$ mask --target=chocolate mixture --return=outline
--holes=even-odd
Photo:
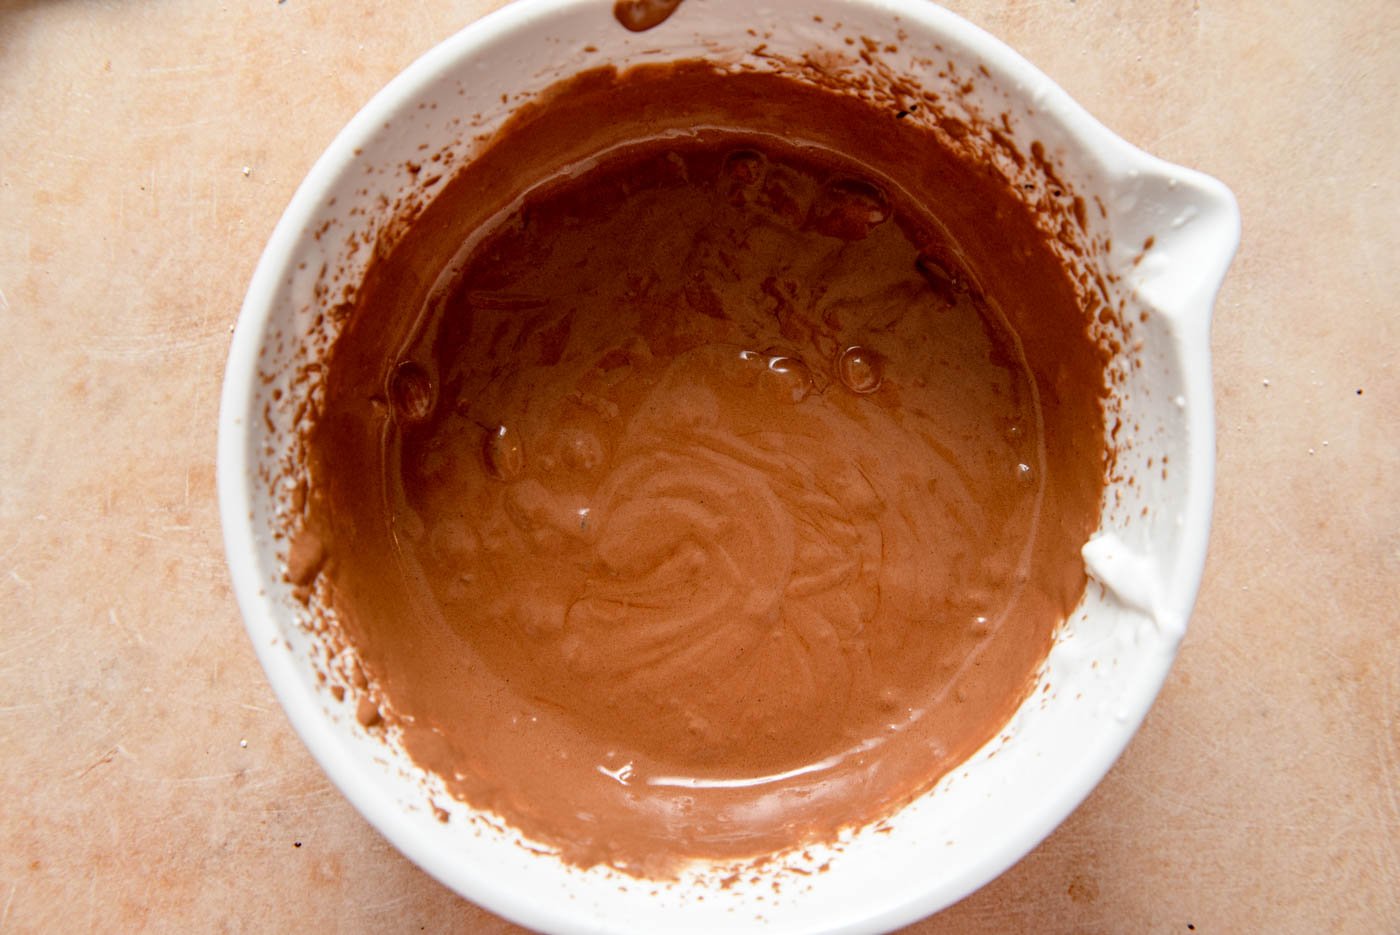
[[[1030,690],[1054,634],[1086,584],[1079,551],[1096,524],[1104,467],[1102,365],[1067,274],[1005,182],[949,151],[929,130],[842,96],[769,74],[725,75],[697,64],[585,74],[518,117],[371,269],[329,362],[324,407],[309,439],[307,528],[325,549],[325,591],[409,753],[459,795],[582,865],[605,862],[639,875],[667,875],[687,858],[742,859],[801,845],[889,815],[993,737]]]

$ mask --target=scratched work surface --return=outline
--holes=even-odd
[[[398,855],[335,792],[289,729],[245,638],[223,566],[214,494],[215,409],[230,329],[260,248],[300,178],[337,130],[372,93],[427,47],[485,11],[489,1],[402,5],[356,0],[149,3],[75,0],[0,1],[0,931],[248,930],[503,931],[513,928],[452,895]],[[1113,128],[1153,152],[1218,175],[1238,193],[1246,220],[1242,250],[1220,300],[1215,335],[1220,450],[1217,514],[1204,590],[1178,663],[1142,732],[1101,787],[1056,834],[1005,876],[917,932],[1400,931],[1400,383],[1396,372],[1400,334],[1400,117],[1400,5],[1391,0],[1344,3],[966,0],[954,8],[1019,48]]]

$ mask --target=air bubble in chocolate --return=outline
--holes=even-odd
[[[392,405],[399,418],[407,422],[417,422],[426,419],[431,413],[434,403],[434,392],[431,378],[423,366],[412,360],[404,360],[396,366],[390,380],[389,394]]]
[[[858,346],[850,346],[840,356],[837,363],[838,376],[843,385],[856,394],[864,395],[872,393],[879,389],[883,380],[883,367],[880,358],[871,350]]]
[[[863,180],[843,178],[827,184],[812,206],[809,222],[812,229],[824,235],[850,241],[863,239],[890,217],[890,208],[884,193],[874,185]]]
[[[730,204],[738,205],[751,200],[762,185],[767,171],[767,160],[762,154],[751,150],[737,150],[726,157],[722,166],[720,187]]]
[[[816,387],[810,368],[800,358],[779,355],[768,358],[767,370],[777,382],[784,397],[789,399],[794,403],[800,403],[810,395]]]
[[[483,455],[486,468],[497,479],[509,481],[517,477],[524,471],[525,459],[524,448],[516,432],[501,423],[489,432],[483,446]]]

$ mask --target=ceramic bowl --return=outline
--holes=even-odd
[[[628,33],[614,22],[610,0],[521,0],[468,26],[403,71],[354,118],[311,169],[272,235],[247,292],[230,353],[220,415],[217,477],[227,556],[246,627],[288,718],[328,775],[367,819],[417,865],[460,894],[520,924],[556,932],[875,931],[906,924],[958,901],[1011,866],[1053,830],[1099,782],[1142,721],[1174,658],[1201,578],[1213,493],[1213,426],[1208,337],[1213,300],[1238,243],[1239,217],[1233,197],[1219,182],[1143,153],[1104,128],[1037,69],[992,36],[924,0],[687,0],[667,22],[645,33]],[[806,866],[775,866],[722,888],[704,867],[669,884],[633,880],[602,867],[583,871],[522,847],[513,831],[450,800],[379,732],[360,727],[351,697],[339,701],[323,682],[325,646],[285,579],[287,515],[297,507],[297,427],[315,390],[315,366],[336,334],[336,305],[358,279],[389,216],[432,192],[515,107],[549,84],[589,67],[705,57],[740,66],[806,54],[903,77],[958,107],[1006,116],[1011,140],[1023,153],[1039,142],[1057,178],[1031,177],[1031,185],[1063,184],[1100,209],[1088,212],[1088,235],[1104,248],[1079,261],[1107,281],[1121,318],[1133,323],[1113,364],[1112,415],[1118,464],[1104,497],[1099,530],[1083,552],[1092,578],[1081,603],[1058,635],[1037,688],[995,740],[889,821],[885,833],[856,832],[832,848],[811,849]],[[854,57],[848,38],[876,38],[871,64]],[[435,152],[439,160],[415,174],[403,167]],[[452,821],[439,821],[429,800],[447,805]]]

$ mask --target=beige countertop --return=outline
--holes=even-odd
[[[402,66],[492,5],[464,0],[407,6],[355,0],[131,2],[0,0],[0,779],[0,931],[500,931],[513,928],[449,893],[395,852],[334,790],[288,727],[244,635],[223,560],[214,492],[215,414],[230,331],[262,245],[303,174],[348,118]],[[951,5],[1028,56],[1111,127],[1151,152],[1220,176],[1240,197],[1244,244],[1218,303],[1214,338],[1219,444],[1217,513],[1203,590],[1177,665],[1142,731],[1100,788],[1052,837],[1000,879],[917,932],[1400,932],[1400,307],[1400,3],[1252,0],[966,0]]]

